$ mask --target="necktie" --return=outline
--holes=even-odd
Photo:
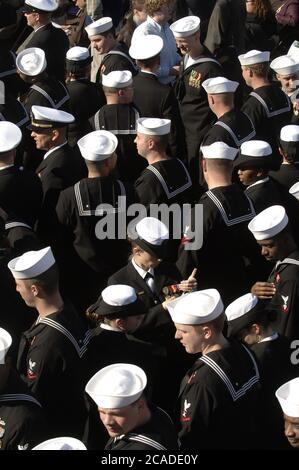
[[[153,293],[155,294],[155,285],[154,276],[150,273],[148,271],[145,277],[145,281],[152,292]]]

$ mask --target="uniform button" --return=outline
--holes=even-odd
[[[86,204],[86,208],[89,208],[89,206],[90,205]]]
[[[158,304],[158,301],[156,300],[153,302],[156,304]]]

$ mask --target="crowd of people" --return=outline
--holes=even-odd
[[[299,449],[299,0],[114,0],[0,0],[0,289],[1,295],[0,332],[0,450],[118,450],[199,451],[203,449]]]

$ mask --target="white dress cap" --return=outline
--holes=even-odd
[[[287,55],[283,55],[283,56],[278,57],[275,59],[270,63],[270,67],[278,74],[283,76],[287,76],[295,73],[299,71],[299,58],[295,58]]]
[[[47,247],[37,251],[30,251],[25,253],[19,257],[15,258],[8,263],[8,267],[12,273],[15,279],[32,279],[40,275],[48,270],[52,266],[55,264],[55,259],[52,252],[51,247]]]
[[[17,126],[13,123],[6,121],[0,121],[0,154],[3,152],[7,152],[17,147],[21,141],[22,139],[22,133],[18,126]]]
[[[99,408],[111,409],[122,408],[131,404],[138,400],[146,386],[147,382],[147,378],[145,373],[140,367],[130,364],[117,363],[106,367],[97,372],[89,381],[86,386],[85,390],[95,402]]]
[[[28,76],[36,76],[42,73],[47,67],[47,63],[45,53],[42,49],[35,47],[31,48],[25,49],[17,55],[16,61],[16,65],[19,71],[24,74]]]
[[[212,321],[222,314],[224,307],[219,292],[215,289],[208,289],[194,292],[182,296],[167,304],[167,308],[173,322],[181,324],[192,325],[203,324]]]
[[[12,339],[11,335],[5,330],[6,329],[0,328],[0,365],[5,363],[5,358],[6,354],[12,343]]]
[[[298,142],[299,140],[299,125],[287,125],[283,127],[282,126],[280,133],[280,140],[287,142]]]
[[[221,159],[234,160],[238,152],[238,150],[239,149],[228,146],[226,143],[222,142],[214,142],[213,144],[206,146],[202,146],[200,149],[202,152],[204,158],[207,159]]]
[[[118,306],[129,305],[137,300],[137,296],[134,288],[127,285],[115,284],[117,285],[112,285],[107,287],[102,291],[101,296],[105,303],[112,306]]]
[[[94,131],[86,135],[80,139],[77,143],[80,151],[83,158],[90,161],[101,161],[106,159],[112,155],[115,151],[118,144],[118,140],[116,136],[112,133],[103,129],[98,131]]]
[[[136,224],[136,231],[139,237],[152,245],[162,245],[163,241],[168,240],[169,238],[169,231],[165,224],[159,220],[153,217],[144,218]]]
[[[87,450],[84,444],[79,440],[75,438],[71,437],[57,437],[45,441],[32,448],[32,450]]]
[[[27,6],[35,8],[38,10],[44,11],[46,12],[50,12],[54,11],[58,9],[58,1],[56,0],[25,0],[25,7],[27,4]]]
[[[280,404],[284,414],[289,417],[299,418],[299,377],[297,377],[284,384],[278,388],[275,394]]]
[[[87,48],[78,46],[74,46],[68,50],[66,56],[67,60],[76,61],[82,61],[88,59],[90,56],[89,51]]]
[[[70,123],[74,122],[75,119],[73,115],[67,112],[60,110],[52,108],[34,105],[33,105],[31,109],[32,114],[35,121],[46,121],[64,124],[66,125]]]
[[[153,118],[139,118],[137,121],[137,132],[143,134],[155,136],[153,135],[166,135],[170,133],[171,125],[171,120],[167,119]]]
[[[291,186],[290,190],[289,188],[289,193],[292,195],[299,201],[299,182],[298,182]]]
[[[248,229],[252,232],[256,240],[263,240],[270,239],[281,232],[288,224],[288,217],[285,210],[283,206],[278,205],[274,205],[264,210],[252,219],[248,225]]]
[[[254,295],[250,293],[248,293],[238,298],[228,305],[228,306],[225,311],[226,316],[228,321],[231,321],[240,318],[254,308],[258,302],[258,298]]]
[[[299,59],[299,41],[295,40],[292,44],[289,50],[288,51],[287,55],[290,56],[294,57]]]
[[[242,66],[252,65],[264,62],[269,62],[270,57],[270,53],[271,52],[267,51],[262,52],[257,50],[251,50],[245,54],[239,55],[238,58]]]
[[[239,85],[239,83],[234,81],[229,80],[224,77],[217,77],[213,78],[210,78],[204,81],[202,84],[203,87],[208,94],[230,93],[234,93],[237,88]]]
[[[124,71],[113,71],[106,75],[104,73],[102,76],[102,85],[107,87],[114,88],[119,88],[117,89],[125,88],[131,85],[133,81],[132,78],[132,74],[131,72],[127,70],[122,70]]]
[[[145,60],[156,56],[160,53],[163,48],[163,40],[160,36],[156,35],[147,35],[139,38],[132,43],[129,52],[130,56],[134,59],[139,60]]]
[[[102,17],[84,28],[87,33],[89,38],[93,36],[99,35],[109,30],[113,27],[113,23],[111,17]]]
[[[272,149],[270,145],[267,142],[259,140],[252,140],[243,143],[240,148],[240,151],[242,155],[257,157],[267,156],[272,154]]]
[[[170,25],[170,30],[171,28],[172,32],[176,38],[182,38],[190,36],[196,33],[200,28],[200,18],[196,16],[187,16],[185,17],[180,19],[176,21]]]

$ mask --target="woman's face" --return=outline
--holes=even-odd
[[[161,261],[158,257],[154,256],[140,248],[139,248],[135,250],[134,255],[134,260],[138,266],[139,266],[146,271],[147,271],[151,268],[155,268],[159,265]]]

